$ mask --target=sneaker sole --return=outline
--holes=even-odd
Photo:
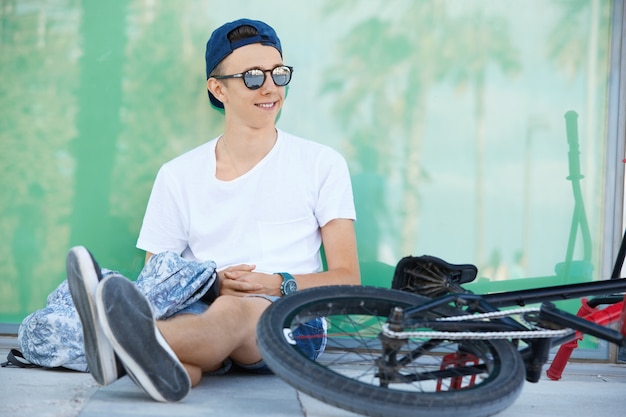
[[[67,278],[71,296],[82,323],[85,354],[89,372],[100,385],[108,385],[118,379],[117,363],[114,350],[99,324],[97,309],[95,303],[96,290],[101,279],[100,268],[87,249],[81,246],[70,249],[66,260]]]
[[[109,339],[117,355],[124,365],[131,378],[154,400],[162,402],[177,402],[185,398],[191,387],[190,379],[185,369],[156,326],[150,305],[141,292],[127,279],[118,275],[112,275],[103,280],[96,292],[96,302],[102,328]]]

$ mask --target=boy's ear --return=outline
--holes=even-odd
[[[207,88],[215,98],[224,103],[225,99],[223,84],[217,80],[213,78],[209,78],[207,81]]]

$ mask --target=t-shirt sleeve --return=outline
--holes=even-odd
[[[315,214],[321,227],[330,221],[336,219],[347,219],[356,220],[356,215],[351,181],[348,167],[344,158],[337,152],[329,148],[326,152],[322,154],[318,161],[318,177],[319,181],[318,188],[318,202],[316,206]]]
[[[165,165],[158,172],[153,186],[137,242],[137,247],[148,252],[155,253],[170,251],[180,254],[186,249],[188,240],[187,215],[180,204],[183,196],[183,191],[180,186],[169,173]]]

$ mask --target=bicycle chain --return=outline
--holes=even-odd
[[[538,326],[533,326],[536,330],[518,331],[476,332],[450,332],[428,331],[401,331],[397,332],[389,329],[389,324],[385,323],[382,327],[382,332],[385,336],[396,339],[421,338],[456,340],[470,340],[489,339],[517,339],[540,338],[550,338],[564,336],[574,332],[573,330],[568,328],[557,330],[550,330],[542,328]],[[438,318],[437,321],[461,321],[476,320],[500,318],[534,312],[540,312],[539,308],[528,307],[508,310],[459,316]]]

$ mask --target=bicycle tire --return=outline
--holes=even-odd
[[[432,388],[433,381],[428,381],[429,387],[419,381],[400,387],[381,387],[376,381],[376,360],[381,356],[380,343],[376,342],[381,323],[385,321],[393,307],[398,306],[405,308],[425,303],[429,298],[414,294],[385,288],[349,286],[330,286],[304,290],[279,300],[266,310],[260,320],[257,331],[258,346],[265,361],[275,374],[296,389],[326,403],[371,417],[404,416],[440,417],[445,416],[481,417],[498,413],[512,404],[521,392],[525,374],[523,361],[514,345],[507,340],[469,340],[450,342],[450,351],[470,352],[480,358],[487,371],[474,386],[448,391],[439,391]],[[292,340],[294,329],[322,316],[329,323],[326,350],[317,360],[309,359]],[[425,375],[436,374],[445,355],[443,343],[430,356],[418,358],[425,363],[410,363],[403,369],[407,375],[417,375],[418,380]],[[448,316],[458,314],[459,310],[441,306],[436,312],[436,316]],[[412,339],[410,343],[412,348],[422,341]],[[453,369],[451,378],[462,378]]]

